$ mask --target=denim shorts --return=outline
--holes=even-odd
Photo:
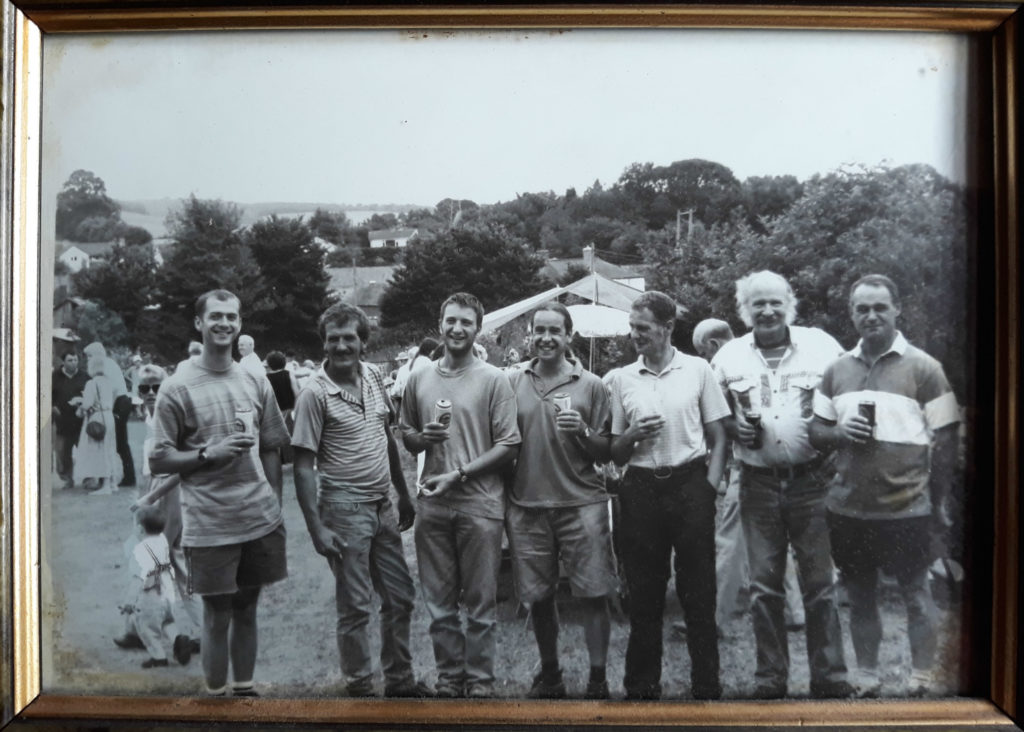
[[[190,547],[185,549],[188,571],[188,594],[211,595],[234,594],[239,588],[260,586],[279,581],[287,577],[285,529],[283,523],[262,537],[241,543],[206,547]]]

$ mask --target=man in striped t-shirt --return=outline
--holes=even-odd
[[[881,687],[877,658],[882,634],[877,593],[879,568],[897,579],[907,610],[912,669],[907,694],[917,696],[932,690],[931,670],[936,652],[935,610],[928,583],[932,529],[947,524],[943,508],[955,467],[958,414],[957,402],[939,362],[908,342],[895,327],[901,304],[895,283],[884,275],[867,275],[851,287],[850,306],[852,320],[861,338],[857,347],[827,368],[816,396],[810,438],[819,449],[837,449],[837,474],[827,500],[833,558],[842,574],[851,604],[851,632],[859,669],[862,695],[878,695]]]
[[[321,317],[318,325],[326,356],[324,367],[313,376],[300,392],[294,410],[295,483],[298,500],[316,551],[326,557],[336,579],[337,642],[348,695],[362,697],[374,695],[368,627],[375,589],[381,598],[381,664],[385,678],[384,696],[396,697],[425,696],[428,691],[413,678],[410,649],[410,619],[415,593],[404,555],[400,532],[412,527],[415,515],[389,424],[395,414],[379,369],[360,360],[371,328],[366,314],[356,306],[340,303],[329,308]],[[397,524],[389,495],[392,484],[396,488],[398,503]]]

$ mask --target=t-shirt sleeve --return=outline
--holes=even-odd
[[[700,407],[703,424],[709,424],[729,416],[731,411],[717,379],[710,365],[705,362],[700,363],[702,385],[700,395]]]
[[[605,436],[610,434],[610,401],[607,389],[600,380],[594,379],[591,384],[591,413],[588,425],[591,429]]]
[[[520,444],[522,440],[518,425],[517,402],[509,381],[504,372],[498,372],[494,377],[493,382],[490,408],[491,416],[491,436],[493,445],[506,445],[511,446]]]
[[[935,360],[929,357],[926,362],[924,369],[925,373],[919,378],[918,399],[923,408],[927,425],[933,431],[959,422],[959,407],[956,398],[940,364]]]
[[[259,447],[261,451],[274,449],[288,445],[290,441],[289,434],[269,381],[265,378],[253,378],[258,385],[261,404],[260,435]]]
[[[813,409],[814,415],[823,421],[830,424],[835,424],[838,419],[838,414],[833,399],[834,390],[833,381],[834,370],[830,365],[826,370],[819,385],[814,394],[813,405]]]
[[[405,434],[419,432],[423,425],[421,421],[417,396],[418,385],[420,380],[419,371],[413,371],[409,376],[403,394],[400,407],[400,430]]]
[[[150,458],[162,458],[172,451],[178,450],[183,442],[185,430],[185,411],[177,393],[165,387],[161,392],[156,403],[153,419],[152,446]]]
[[[299,393],[293,412],[294,424],[291,443],[294,447],[306,449],[314,452],[318,451],[323,428],[323,406],[319,397],[319,390],[308,386]]]
[[[613,435],[620,435],[625,432],[629,424],[622,401],[621,392],[620,375],[617,373],[608,374],[605,380],[606,390],[609,403],[610,425],[610,433]]]

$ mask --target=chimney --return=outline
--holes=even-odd
[[[594,251],[593,244],[582,248],[583,264],[589,271],[593,271],[594,259]]]

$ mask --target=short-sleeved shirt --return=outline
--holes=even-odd
[[[253,449],[222,465],[205,465],[190,473],[182,474],[181,495],[183,530],[181,544],[186,547],[217,546],[239,543],[262,537],[282,523],[280,504],[263,470],[258,452],[283,447],[289,443],[289,435],[269,382],[263,377],[257,377],[233,363],[223,371],[210,370],[190,360],[162,383],[155,409],[153,458],[162,458],[169,450],[188,451],[206,447],[238,431],[254,430],[259,437]]]
[[[596,432],[607,434],[606,424],[609,412],[607,391],[599,378],[583,368],[579,361],[572,361],[572,371],[562,382],[546,387],[536,373],[537,359],[507,373],[516,396],[518,419],[522,440],[510,501],[520,506],[532,508],[555,508],[577,506],[603,502],[608,498],[603,481],[596,471],[593,460],[576,437],[556,429],[553,399],[554,394],[565,394],[571,399],[571,409],[579,412],[584,423]]]
[[[474,359],[467,367],[452,371],[444,369],[440,360],[432,363],[430,367],[414,371],[410,374],[401,403],[401,429],[406,433],[422,431],[424,425],[434,420],[434,405],[440,398],[452,402],[452,415],[449,440],[427,446],[422,479],[453,471],[483,454],[496,445],[516,446],[522,440],[517,424],[516,401],[507,377],[501,370],[479,359]],[[504,518],[504,485],[501,473],[496,470],[471,476],[467,482],[457,484],[439,496],[419,498],[424,502],[434,502],[473,516],[497,519]]]
[[[704,359],[686,355],[673,348],[673,358],[663,371],[657,373],[647,368],[643,357],[606,375],[609,392],[611,416],[611,434],[622,435],[630,424],[649,414],[660,414],[666,423],[657,436],[637,442],[628,465],[646,468],[673,466],[704,458],[708,452],[704,426],[729,416],[729,408],[708,364]]]
[[[813,417],[814,393],[827,367],[844,353],[844,349],[832,336],[817,328],[789,326],[789,344],[775,369],[771,369],[762,352],[757,346],[752,331],[721,346],[711,364],[723,392],[728,398],[732,408],[739,412],[741,400],[748,399],[751,405],[759,407],[763,431],[762,448],[751,449],[734,440],[734,454],[739,461],[754,466],[794,466],[811,461],[820,455],[809,441],[809,427]]]
[[[292,436],[292,446],[316,452],[321,498],[365,502],[376,500],[388,494],[391,482],[386,429],[393,412],[380,370],[373,365],[363,363],[361,367],[361,399],[356,398],[328,377],[322,368],[309,379],[299,395],[293,412],[295,423]]]
[[[959,410],[955,396],[938,361],[906,341],[898,332],[891,348],[870,366],[863,356],[861,344],[829,367],[824,376],[814,403],[815,414],[829,425],[840,422],[857,412],[860,401],[873,401],[875,405],[874,438],[862,444],[850,444],[839,449],[837,456],[837,473],[825,504],[832,512],[856,518],[879,519],[920,517],[931,514],[931,500],[928,487],[930,467],[930,448],[934,431],[959,422]]]

